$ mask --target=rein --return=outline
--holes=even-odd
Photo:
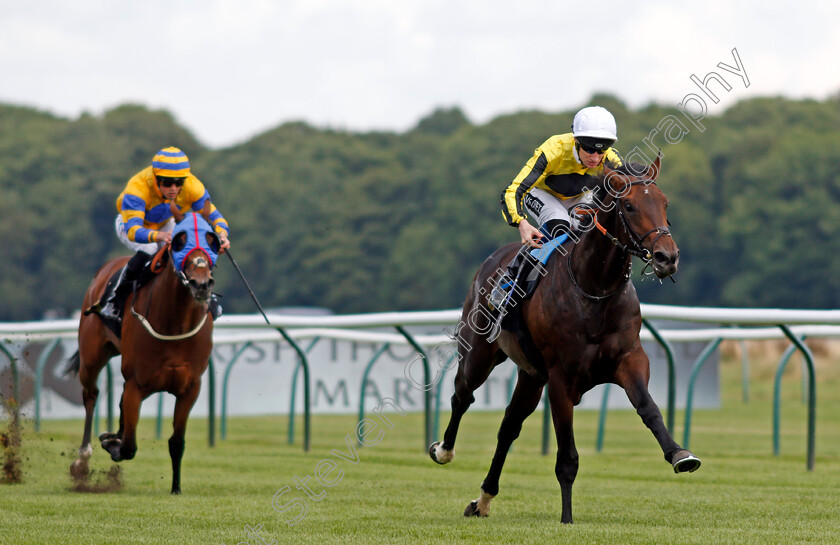
[[[641,236],[637,235],[630,226],[620,206],[616,204],[617,212],[621,220],[621,224],[627,234],[632,245],[624,244],[615,236],[610,233],[597,219],[597,209],[578,209],[576,214],[583,215],[587,214],[591,215],[594,226],[618,248],[625,254],[630,254],[638,257],[645,262],[643,273],[652,264],[652,256],[651,251],[644,248],[642,244],[647,237],[654,233],[658,233],[651,245],[651,249],[663,235],[671,236],[670,229],[666,226],[655,227]],[[575,246],[567,257],[567,269],[573,285],[580,294],[589,299],[599,301],[609,298],[623,289],[632,272],[632,260],[628,261],[627,269],[624,274],[625,283],[611,293],[601,296],[592,295],[584,291],[575,279],[571,264]],[[641,181],[629,182],[629,186],[640,184],[657,184],[652,180],[639,180]]]
[[[204,325],[206,321],[208,313],[205,314],[197,326],[192,331],[177,335],[164,335],[157,332],[145,317],[136,312],[132,303],[131,311],[132,313],[144,327],[148,333],[158,340],[169,341],[181,340],[192,337],[198,333]]]

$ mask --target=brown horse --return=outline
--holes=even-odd
[[[95,313],[85,312],[79,320],[79,349],[71,359],[68,370],[78,372],[83,389],[83,401],[86,413],[83,439],[78,458],[71,468],[74,474],[87,473],[87,462],[93,451],[91,444],[91,428],[94,406],[98,395],[97,376],[113,356],[122,354],[121,370],[125,381],[120,407],[119,432],[100,434],[101,444],[114,461],[133,459],[137,450],[136,432],[141,402],[153,393],[164,391],[176,396],[172,437],[168,441],[173,473],[171,494],[180,494],[180,466],[184,450],[186,426],[189,414],[199,394],[202,375],[208,366],[212,347],[213,320],[208,318],[208,304],[213,286],[211,253],[219,251],[220,244],[217,234],[201,228],[200,216],[175,214],[177,223],[171,245],[160,252],[151,265],[155,277],[128,297],[119,337],[112,332]],[[124,257],[109,261],[97,273],[84,297],[83,310],[95,307],[101,299],[108,281],[128,260]],[[194,234],[204,239],[211,252],[200,246],[190,251],[188,234],[194,223],[196,227]],[[181,262],[176,263],[175,252],[189,252]]]
[[[429,451],[431,458],[442,465],[452,460],[459,421],[474,400],[473,392],[484,383],[494,367],[509,357],[519,366],[517,385],[500,427],[496,450],[479,498],[468,505],[464,516],[488,516],[491,499],[498,494],[500,474],[509,448],[520,433],[523,421],[536,409],[546,383],[557,443],[555,474],[561,488],[563,523],[572,523],[571,492],[579,463],[573,435],[573,407],[579,403],[583,394],[598,384],[613,383],[622,386],[645,425],[651,430],[675,472],[695,471],[701,461],[674,441],[648,391],[649,360],[640,343],[641,314],[638,298],[630,277],[632,254],[641,257],[659,278],[672,276],[677,270],[679,251],[667,226],[667,199],[655,183],[660,167],[660,157],[650,166],[630,165],[613,169],[608,165],[595,190],[596,212],[575,246],[570,240],[562,247],[565,257],[553,256],[541,271],[544,275],[532,297],[511,310],[519,320],[512,320],[514,330],[495,331],[486,303],[487,293],[521,245],[512,243],[498,250],[483,263],[474,279],[456,333],[459,357],[450,421],[442,440],[432,444]]]

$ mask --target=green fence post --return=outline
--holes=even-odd
[[[221,440],[226,440],[227,406],[227,396],[230,374],[234,365],[247,348],[251,346],[252,342],[250,341],[246,341],[241,348],[235,351],[226,367],[223,377],[220,423],[220,436]]]
[[[542,454],[547,455],[549,451],[550,433],[551,422],[550,403],[547,388],[544,388],[543,399],[543,418],[542,441]]]
[[[686,400],[686,406],[684,432],[683,444],[683,448],[689,449],[690,439],[690,433],[693,403],[693,394],[696,380],[699,374],[700,369],[708,359],[711,354],[716,350],[722,341],[722,338],[717,338],[707,344],[693,365],[689,382]]]
[[[431,383],[431,374],[428,359],[423,349],[407,331],[403,327],[399,325],[395,327],[406,339],[420,355],[423,362],[424,372],[424,384],[426,387],[424,394],[425,402],[425,438],[424,451],[428,449],[433,440],[431,427],[432,421],[431,407],[432,401],[432,395],[431,391],[433,387]]]
[[[106,369],[107,405],[106,416],[107,414],[107,427],[109,432],[114,430],[113,400],[114,379],[112,370],[110,366],[110,360],[105,365]]]
[[[441,377],[438,382],[435,394],[435,398],[434,417],[432,434],[435,439],[440,436],[439,434],[440,408],[443,379],[450,368],[450,365],[457,356],[457,348],[448,359],[445,367],[441,368]]]
[[[213,357],[211,355],[208,362],[208,444],[209,447],[215,447],[215,369]]]
[[[782,376],[790,359],[797,348],[795,344],[791,344],[786,349],[781,358],[776,370],[774,378],[773,413],[773,421],[772,425],[773,439],[773,454],[777,456],[780,454],[780,422],[781,382]],[[803,341],[806,336],[801,336]]]
[[[163,410],[165,392],[158,392],[157,401],[157,407],[156,430],[156,438],[161,440],[162,434]]]
[[[310,427],[311,419],[310,388],[310,376],[308,360],[306,355],[311,348],[318,342],[319,338],[315,337],[305,352],[287,333],[282,327],[276,327],[276,329],[292,347],[298,355],[299,360],[293,373],[291,399],[291,405],[289,417],[289,428],[288,441],[291,445],[294,441],[295,396],[296,388],[296,381],[298,369],[302,367],[304,375],[304,451],[308,452],[310,448],[311,431]]]
[[[603,446],[603,440],[604,436],[606,415],[608,408],[608,400],[611,387],[611,383],[606,383],[604,386],[604,390],[599,414],[598,429],[596,441],[596,451],[601,453]]]
[[[673,435],[675,411],[676,382],[673,350],[670,344],[647,319],[643,318],[642,321],[645,326],[664,349],[666,353],[668,368],[668,392],[667,413],[667,428]]]
[[[36,432],[40,431],[41,411],[41,395],[43,375],[45,365],[48,358],[61,341],[61,338],[55,338],[51,343],[47,345],[41,353],[36,364],[35,400],[35,422],[34,426]]]
[[[386,342],[376,351],[366,366],[363,373],[360,396],[360,401],[358,415],[358,421],[360,427],[364,417],[364,409],[366,393],[366,386],[369,374],[374,364],[389,347],[391,344]],[[357,444],[361,446],[362,444],[358,437],[363,437],[363,428],[360,428],[360,432],[357,436]]]
[[[742,400],[745,404],[749,402],[749,358],[746,343],[744,340],[740,340],[739,344],[741,348],[742,356],[741,369],[742,367]]]
[[[788,338],[798,347],[806,362],[809,375],[808,418],[807,459],[806,466],[809,471],[813,470],[815,462],[815,429],[816,407],[816,386],[813,357],[810,350],[790,329],[787,325],[780,324],[779,326]]]
[[[0,342],[0,350],[6,355],[9,360],[12,374],[12,399],[9,407],[12,411],[15,422],[20,422],[19,393],[19,376],[17,366],[17,358],[13,357],[10,351]]]

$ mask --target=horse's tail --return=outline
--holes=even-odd
[[[63,375],[66,376],[73,374],[78,374],[80,369],[80,357],[78,349],[69,359],[64,371]]]

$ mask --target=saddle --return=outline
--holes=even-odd
[[[531,257],[541,264],[540,265],[545,266],[549,259],[556,249],[562,245],[568,238],[568,234],[564,233],[559,236],[543,244],[541,248],[532,249],[530,252]],[[525,293],[522,299],[524,301],[532,296],[542,276],[539,272],[538,267],[535,267],[530,270],[521,287]]]
[[[125,313],[125,299],[128,293],[132,293],[150,281],[160,270],[160,266],[166,254],[165,254],[168,245],[159,250],[150,260],[146,262],[137,278],[133,283],[131,290],[126,293],[119,302],[120,304],[121,313],[118,320],[112,319],[104,316],[99,312],[105,304],[111,297],[115,293],[119,280],[122,275],[126,265],[119,269],[109,278],[101,295],[97,302],[83,311],[84,315],[95,313],[99,315],[105,325],[119,338],[121,337],[121,330],[122,320]]]

